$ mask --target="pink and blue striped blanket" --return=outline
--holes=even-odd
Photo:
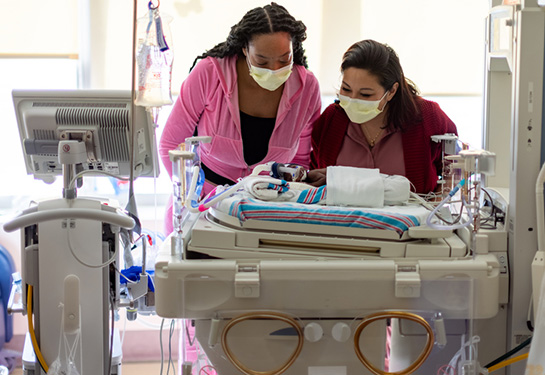
[[[241,193],[233,196],[221,202],[217,209],[239,219],[242,223],[249,220],[275,221],[289,223],[297,223],[346,227],[388,230],[397,232],[400,236],[411,227],[418,226],[425,221],[426,216],[430,213],[424,207],[415,204],[399,206],[387,206],[383,208],[369,208],[337,206],[328,206],[320,204],[308,204],[295,202],[267,201],[256,199],[247,194]]]

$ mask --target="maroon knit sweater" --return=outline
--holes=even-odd
[[[406,176],[414,186],[417,193],[427,193],[435,190],[437,183],[437,177],[440,173],[442,167],[441,152],[441,143],[437,143],[431,140],[431,135],[441,135],[447,133],[458,133],[455,125],[446,114],[442,111],[437,103],[420,98],[417,102],[420,110],[421,121],[406,125],[406,131],[402,132],[403,153]],[[345,112],[336,102],[326,108],[326,109],[315,123],[312,135],[311,169],[317,169],[335,165],[350,121]]]

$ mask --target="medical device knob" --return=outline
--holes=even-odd
[[[138,315],[138,310],[135,308],[127,308],[126,311],[126,317],[128,321],[134,321],[137,319]]]
[[[312,323],[307,324],[304,329],[304,335],[307,341],[313,342],[317,342],[318,341],[322,338],[323,334],[323,328],[317,323],[312,322]]]
[[[332,331],[332,335],[335,340],[339,342],[345,342],[350,338],[351,332],[350,328],[346,323],[338,322],[333,326]]]

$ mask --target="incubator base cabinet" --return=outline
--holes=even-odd
[[[171,237],[156,260],[156,311],[161,317],[185,319],[182,361],[194,372],[213,370],[219,375],[268,373],[303,374],[378,374],[386,372],[433,374],[446,373],[449,368],[471,374],[476,363],[491,360],[504,351],[505,338],[497,337],[491,327],[506,320],[502,305],[507,302],[506,233],[503,229],[483,230],[471,242],[469,230],[445,231],[415,225],[401,234],[391,231],[257,220],[240,221],[220,210],[212,209],[202,214],[194,214],[185,221],[182,238]],[[190,348],[197,342],[197,349]]]

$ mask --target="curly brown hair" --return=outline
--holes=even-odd
[[[232,27],[226,41],[218,44],[215,47],[196,57],[190,70],[191,71],[199,59],[203,59],[209,56],[219,58],[236,55],[243,56],[242,49],[247,47],[251,40],[257,35],[274,33],[279,32],[287,32],[291,37],[293,49],[293,63],[308,68],[306,56],[302,44],[306,37],[306,27],[303,22],[297,20],[282,6],[273,2],[269,5],[255,8],[247,12],[239,22]]]

